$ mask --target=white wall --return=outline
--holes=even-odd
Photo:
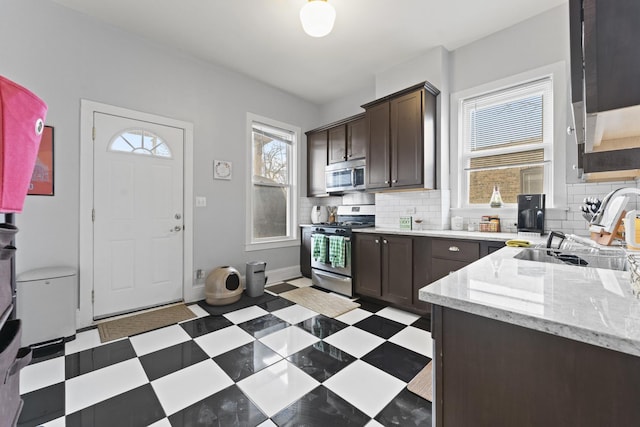
[[[231,265],[243,272],[247,260],[266,260],[268,270],[298,265],[299,247],[255,252],[244,252],[245,184],[247,163],[246,140],[246,113],[250,112],[307,129],[313,128],[319,115],[319,107],[276,89],[238,74],[148,42],[47,1],[27,0],[2,0],[0,19],[0,74],[27,87],[47,102],[49,109],[46,123],[55,127],[55,197],[28,196],[23,213],[16,216],[19,225],[17,267],[18,272],[49,265],[78,266],[79,159],[80,99],[87,99],[194,123],[194,158],[193,172],[195,196],[207,196],[207,208],[195,208],[194,267],[209,270],[219,265]],[[213,181],[212,164],[214,158],[233,161],[234,171],[232,181]],[[301,160],[306,156],[304,137],[299,152]],[[304,162],[300,162],[302,176],[305,170]]]

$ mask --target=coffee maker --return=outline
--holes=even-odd
[[[518,207],[517,230],[519,232],[529,232],[543,234],[544,230],[545,204],[545,194],[521,194],[517,196]]]

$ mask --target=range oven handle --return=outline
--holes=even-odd
[[[351,170],[351,181],[352,187],[356,188],[356,170],[357,169],[353,168]]]
[[[320,235],[329,236],[329,234],[318,232],[320,233],[312,233],[311,236],[312,240],[315,235]],[[346,242],[350,242],[351,240],[351,238],[349,237],[344,237],[344,238]],[[339,234],[334,234],[337,235],[339,236]]]

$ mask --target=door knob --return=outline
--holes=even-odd
[[[170,229],[170,232],[178,232],[182,230],[182,227],[180,226],[176,226],[172,229]]]
[[[174,214],[176,215],[174,216],[176,220],[180,220],[181,218],[181,214],[177,213],[178,214]]]

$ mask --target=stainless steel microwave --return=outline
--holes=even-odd
[[[359,159],[331,164],[325,167],[325,181],[326,191],[330,193],[335,192],[341,192],[365,190],[365,177],[366,159]]]

